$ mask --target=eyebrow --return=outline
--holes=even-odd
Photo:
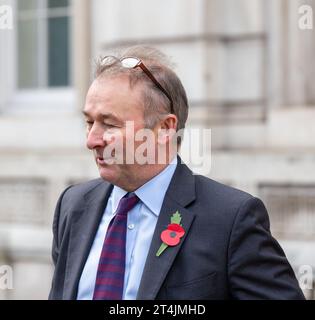
[[[111,113],[101,113],[100,116],[105,119],[107,118],[108,119],[112,119],[119,122],[122,122],[122,120],[113,114]],[[87,117],[91,117],[91,116],[87,111],[83,110],[82,111],[83,115]]]

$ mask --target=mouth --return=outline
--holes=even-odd
[[[105,158],[104,160],[104,158],[100,156],[96,156],[96,161],[98,165],[103,166],[111,165],[115,163],[115,158]]]
[[[106,163],[104,159],[104,158],[97,156],[96,159],[97,164],[102,165],[100,166],[105,165],[106,165]]]

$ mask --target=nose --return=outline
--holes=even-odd
[[[104,133],[102,128],[95,123],[94,123],[90,130],[87,133],[87,139],[86,144],[88,149],[92,150],[96,148],[104,147],[105,143],[103,139],[103,135]]]

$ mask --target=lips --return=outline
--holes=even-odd
[[[101,157],[96,157],[96,162],[100,165],[105,165],[106,164],[103,158]]]
[[[104,158],[100,156],[96,156],[96,160],[97,164],[98,164],[102,166],[113,164],[115,162],[115,158],[108,158],[104,159]]]
[[[95,150],[94,153],[97,164],[101,165],[101,166],[113,164],[114,161],[115,163],[115,154],[114,149],[111,155],[107,155],[105,154],[106,157],[104,159],[104,150]]]
[[[102,150],[94,150],[94,153],[95,159],[97,163],[97,164],[104,165],[105,163],[104,158],[102,152]]]

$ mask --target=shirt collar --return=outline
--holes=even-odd
[[[159,215],[163,202],[165,195],[174,173],[177,165],[177,156],[175,156],[171,163],[166,167],[157,175],[152,178],[134,192],[143,203],[157,216]],[[120,199],[125,196],[129,192],[117,186],[114,186],[112,196],[112,205],[113,213],[116,212]]]
[[[120,200],[129,192],[115,185],[114,186],[112,193],[112,213],[113,215],[116,211],[118,207]]]

